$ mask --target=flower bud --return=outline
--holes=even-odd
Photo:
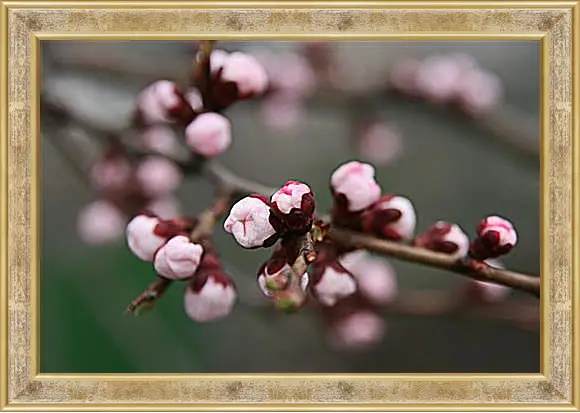
[[[193,276],[199,265],[203,250],[202,246],[191,242],[189,238],[185,236],[180,235],[172,238],[158,250],[155,256],[154,266],[157,272],[162,276],[169,279],[184,279]]]
[[[137,181],[145,194],[152,197],[163,196],[175,191],[181,182],[182,176],[181,172],[174,163],[162,157],[152,156],[140,163],[136,171],[136,175]]]
[[[232,139],[231,124],[229,120],[224,116],[217,113],[209,112],[197,116],[187,127],[185,131],[185,137],[188,145],[197,153],[206,157],[214,157],[222,153],[229,148]]]
[[[484,260],[490,258],[495,258],[508,253],[515,245],[517,241],[517,234],[511,222],[498,216],[489,216],[480,222],[477,228],[477,238],[471,244],[469,253],[474,259]]]
[[[480,70],[472,70],[463,75],[459,83],[457,92],[458,96],[457,98],[462,108],[467,112],[475,116],[487,114],[501,103],[503,92],[503,87],[500,80],[495,74]]]
[[[324,263],[314,266],[312,287],[312,291],[316,299],[322,304],[326,306],[333,306],[341,299],[349,296],[353,294],[357,291],[357,285],[355,279],[346,269],[336,262],[330,265]]]
[[[407,198],[400,196],[386,195],[374,204],[368,210],[363,213],[362,219],[364,231],[375,235],[384,238],[398,241],[412,238],[415,229],[416,221],[416,215],[412,204]]]
[[[101,191],[116,191],[124,189],[128,185],[131,178],[131,166],[127,160],[121,156],[107,156],[104,158],[96,161],[93,165],[90,172],[90,177],[92,185],[97,189]]]
[[[447,103],[455,98],[459,82],[464,72],[464,65],[457,59],[447,56],[434,56],[426,59],[422,62],[417,73],[416,84],[419,91],[424,97],[436,103]]]
[[[184,295],[184,307],[187,315],[193,320],[197,322],[204,322],[215,321],[223,318],[231,313],[236,302],[237,294],[234,285],[231,280],[221,272],[217,271],[195,275],[192,283],[189,284]]]
[[[82,240],[88,244],[95,245],[106,243],[114,240],[120,237],[123,233],[125,222],[125,218],[119,210],[112,204],[103,200],[98,200],[84,207],[79,214],[77,225],[78,232]]]
[[[339,260],[340,264],[352,274],[357,282],[358,288],[358,292],[375,305],[384,305],[393,301],[398,292],[396,273],[392,265],[386,260],[372,257],[365,250],[358,250],[342,255]]]
[[[377,165],[387,165],[399,157],[402,151],[403,143],[401,135],[397,130],[387,123],[376,122],[366,126],[357,137],[359,152],[367,159],[373,162]]]
[[[438,221],[430,227],[430,229],[424,234],[415,238],[415,245],[428,249],[448,254],[460,258],[467,255],[469,248],[469,238],[458,225],[442,221]]]
[[[165,123],[173,123],[179,120],[186,121],[194,115],[192,109],[179,90],[176,84],[167,80],[160,80],[146,87],[140,94],[137,101],[137,108],[140,119],[144,124]]]
[[[166,237],[160,236],[156,234],[155,230],[160,221],[157,217],[152,217],[144,215],[138,215],[129,222],[126,229],[126,233],[128,245],[131,250],[136,256],[145,261],[152,261],[157,251],[166,241]]]
[[[385,323],[383,319],[375,313],[368,311],[358,311],[341,318],[334,322],[330,327],[328,334],[328,340],[333,347],[344,350],[362,350],[367,349],[379,343],[385,335]]]
[[[306,185],[297,181],[287,181],[284,186],[274,193],[271,198],[271,205],[273,210],[282,221],[288,231],[296,232],[303,231],[307,231],[311,228],[315,206],[315,201],[311,189]]]
[[[141,142],[146,149],[171,157],[179,155],[181,148],[176,138],[175,133],[172,128],[166,125],[153,125],[140,130],[139,137]]]
[[[287,288],[293,273],[291,266],[287,263],[285,259],[279,258],[272,258],[263,264],[258,273],[258,284],[264,295],[271,297],[276,292],[282,291]],[[309,277],[308,273],[304,273],[300,279],[302,291],[306,291],[309,281]]]
[[[200,91],[196,88],[192,88],[188,89],[184,96],[186,100],[195,112],[200,112],[203,108],[203,99]]]
[[[380,198],[381,190],[380,186],[375,182],[375,170],[371,165],[354,161],[352,161],[342,165],[334,171],[331,177],[331,186],[335,196],[341,194],[346,197],[348,205],[348,210],[352,212],[360,211],[368,207],[374,203]]]
[[[227,82],[232,82],[236,84],[239,98],[245,98],[264,93],[268,87],[268,77],[264,69],[257,59],[247,54],[239,52],[235,52],[228,55],[222,64],[221,75],[221,80]]]
[[[239,201],[234,205],[225,221],[224,226],[225,231],[231,233],[239,244],[245,248],[254,248],[273,245],[277,238],[277,233],[270,221],[271,215],[271,210],[266,200],[252,196],[248,196]]]

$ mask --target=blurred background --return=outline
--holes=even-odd
[[[169,79],[186,86],[196,52],[196,42],[130,41],[84,42],[42,41],[42,145],[41,372],[46,373],[256,373],[260,372],[333,373],[370,373],[539,372],[540,342],[538,323],[519,319],[519,304],[535,300],[513,291],[498,302],[480,306],[472,316],[452,313],[439,316],[381,313],[385,326],[377,343],[362,349],[333,346],[323,318],[312,308],[291,316],[274,310],[256,287],[256,271],[269,254],[268,250],[243,250],[218,226],[214,238],[226,269],[238,286],[239,301],[232,315],[216,323],[196,324],[183,312],[183,286],[176,283],[151,311],[141,317],[123,315],[127,304],[155,279],[153,267],[131,255],[122,236],[101,246],[85,242],[79,228],[79,213],[97,199],[76,161],[89,159],[103,134],[122,130],[130,123],[139,91],[156,79]],[[531,274],[540,273],[539,220],[539,42],[272,42],[217,42],[216,47],[255,54],[282,88],[302,84],[304,91],[294,100],[274,95],[237,103],[225,112],[233,124],[234,142],[219,161],[241,175],[275,187],[290,179],[306,181],[316,193],[318,211],[328,211],[332,203],[328,180],[333,170],[346,160],[359,159],[374,164],[383,190],[410,197],[417,211],[419,234],[439,219],[458,223],[471,237],[483,216],[496,214],[509,218],[518,230],[519,244],[502,262],[508,268]],[[456,275],[390,259],[396,273],[399,291],[457,292],[447,298],[461,300],[467,280]],[[450,83],[449,56],[471,66],[476,62],[483,83],[469,90],[461,102],[445,103],[440,95]],[[187,176],[175,194],[182,212],[192,216],[210,204],[213,186],[199,177]],[[410,89],[408,77],[417,72],[417,64],[432,65],[425,73],[422,90]],[[78,124],[47,111],[45,101],[64,109]],[[74,152],[62,155],[64,142],[75,142]],[[368,135],[369,125],[380,125],[378,137]]]

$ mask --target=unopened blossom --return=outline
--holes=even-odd
[[[236,84],[240,98],[247,97],[264,93],[268,87],[269,83],[267,74],[265,70],[258,60],[252,56],[248,54],[240,52],[233,52],[227,56],[222,64],[221,73],[221,80],[228,82],[232,82]]]
[[[465,71],[465,66],[458,60],[450,56],[434,56],[426,59],[422,62],[418,70],[416,80],[416,87],[420,94],[426,98],[436,103],[447,103],[451,101],[455,98],[459,83]]]
[[[316,85],[316,75],[308,60],[302,55],[294,52],[286,53],[266,53],[258,54],[256,57],[264,67],[266,71],[272,87],[276,92],[281,95],[294,97],[296,99],[301,99],[310,96],[313,92]]]
[[[466,256],[469,250],[469,238],[457,224],[450,223],[442,221],[438,221],[430,227],[428,231],[415,239],[415,245],[432,250],[448,254],[460,258]]]
[[[276,93],[271,94],[273,95],[269,95],[261,102],[260,111],[260,115],[265,126],[276,131],[283,132],[291,131],[298,126],[304,115],[303,110],[303,103],[294,97]]]
[[[266,200],[260,199],[259,197],[249,196],[237,202],[231,209],[229,214],[224,223],[224,228],[227,232],[231,233],[239,244],[245,248],[255,248],[263,246],[268,246],[276,240],[276,231],[270,221],[271,209]]]
[[[186,314],[193,320],[197,322],[205,322],[216,321],[229,315],[232,311],[237,298],[235,287],[229,279],[218,273],[210,273],[203,276],[203,280],[191,283],[186,289],[184,297],[184,306]]]
[[[141,91],[137,101],[137,108],[141,121],[146,124],[163,123],[172,123],[178,120],[185,120],[191,117],[193,112],[191,108],[175,83],[167,80],[161,80],[151,84]]]
[[[345,316],[339,319],[332,324],[328,333],[328,341],[335,348],[343,350],[360,350],[367,349],[379,343],[384,336],[386,328],[384,320],[378,315],[370,311],[361,310]]]
[[[182,174],[178,167],[172,162],[162,157],[156,156],[151,156],[142,161],[137,168],[136,173],[136,177],[141,189],[149,196],[154,197],[162,196],[170,193],[177,189],[182,179]]]
[[[231,122],[224,116],[218,113],[208,112],[198,116],[185,128],[185,136],[187,144],[197,153],[206,157],[214,157],[222,153],[229,148],[232,138]]]
[[[472,241],[469,253],[473,258],[483,260],[490,258],[495,258],[508,253],[517,244],[517,233],[511,222],[499,216],[489,216],[480,222],[477,228],[477,235],[476,239]]]
[[[181,148],[176,138],[174,131],[170,126],[158,124],[147,127],[139,131],[139,137],[141,142],[145,148],[163,155],[171,156],[178,155]]]
[[[352,212],[360,211],[375,203],[380,197],[381,193],[381,189],[375,180],[375,170],[371,165],[355,161],[351,161],[342,165],[334,171],[331,177],[331,186],[335,195],[343,195],[346,199],[348,203],[348,210]]]
[[[119,209],[109,202],[102,200],[98,200],[84,207],[80,212],[78,217],[77,226],[78,232],[82,240],[88,244],[95,245],[101,244],[113,241],[121,237],[123,233],[125,224],[125,218]]]
[[[361,250],[357,250],[341,256],[339,260],[340,264],[352,274],[357,282],[359,292],[367,299],[376,305],[384,305],[392,301],[396,296],[398,292],[396,273],[393,267],[387,260],[370,256],[366,251]]]
[[[286,289],[289,285],[290,279],[293,275],[293,271],[290,265],[283,259],[274,258],[269,260],[262,265],[258,274],[258,286],[265,296],[271,296],[276,292]],[[300,285],[303,291],[306,291],[309,281],[309,277],[308,273],[304,273],[300,278]]]
[[[125,188],[129,183],[132,171],[129,162],[122,156],[107,156],[102,159],[97,160],[92,166],[90,172],[90,176],[91,184],[97,189],[103,191],[117,191]]]
[[[221,49],[213,49],[210,56],[210,69],[212,73],[216,72],[223,67],[230,54],[226,51]]]
[[[392,126],[383,122],[376,122],[364,127],[360,134],[357,136],[358,150],[364,157],[378,165],[387,165],[401,155],[403,144],[401,133]]]
[[[172,238],[159,249],[155,255],[154,266],[156,271],[162,276],[169,279],[184,279],[193,276],[199,265],[203,251],[202,246],[194,243],[186,236],[180,235]]]
[[[322,304],[326,306],[333,306],[341,299],[349,296],[353,294],[357,291],[357,285],[355,280],[352,275],[343,267],[337,263],[330,265],[320,265],[315,271],[312,282],[312,291],[317,300]]]
[[[501,81],[495,74],[479,69],[467,72],[462,76],[457,88],[457,99],[462,108],[467,112],[475,116],[489,113],[500,104],[503,96],[503,87]]]
[[[143,214],[137,216],[130,221],[126,229],[126,234],[128,245],[131,250],[136,256],[145,261],[152,261],[157,251],[166,241],[166,237],[158,235],[155,231],[160,221],[157,217],[151,217]]]
[[[313,216],[315,208],[315,199],[309,186],[303,183],[296,181],[289,181],[271,196],[271,204],[272,208],[284,224],[288,231],[304,231],[309,230],[312,224]]]
[[[371,233],[380,237],[393,240],[404,240],[412,238],[416,224],[416,216],[414,208],[410,200],[402,196],[390,195],[385,195],[363,214],[363,228],[365,232]]]

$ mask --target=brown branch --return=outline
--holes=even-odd
[[[492,282],[527,292],[537,297],[540,297],[540,281],[539,277],[491,267],[470,259],[459,260],[449,255],[432,251],[422,248],[380,239],[353,231],[333,226],[328,233],[329,238],[347,248],[361,248],[387,255],[400,260],[411,262],[456,273],[476,280]]]
[[[194,77],[193,82],[198,88],[202,97],[202,100],[205,108],[210,108],[213,106],[211,89],[211,55],[215,41],[210,40],[206,40],[201,42],[200,52],[199,50],[198,60],[194,70]]]

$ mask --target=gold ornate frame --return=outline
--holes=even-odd
[[[418,410],[579,410],[580,404],[580,2],[506,2],[382,2],[376,1],[354,2],[152,2],[88,1],[34,2],[0,1],[1,55],[1,141],[0,356],[0,410],[92,410]],[[367,39],[477,40],[522,39],[540,41],[542,58],[542,132],[541,191],[542,293],[541,302],[542,332],[541,373],[525,375],[421,374],[323,375],[308,374],[136,375],[69,375],[39,373],[39,172],[39,43],[45,39],[147,39]],[[159,33],[160,26],[172,29]]]

